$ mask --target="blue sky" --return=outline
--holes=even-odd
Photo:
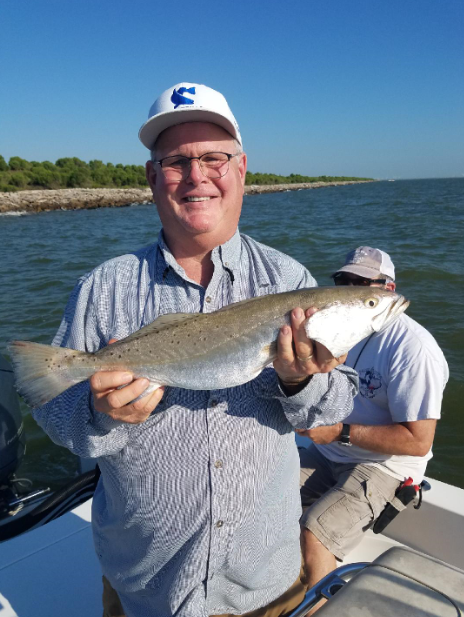
[[[0,99],[0,155],[43,161],[69,156],[127,164],[144,164],[148,154],[136,136],[156,95],[180,81],[202,82],[224,93],[239,123],[251,171],[316,175],[349,175],[388,178],[464,176],[464,2],[460,0],[272,0],[196,1],[120,0],[3,0],[0,7],[0,72],[2,84]]]

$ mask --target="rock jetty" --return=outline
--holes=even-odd
[[[137,204],[152,203],[152,195],[150,189],[112,189],[100,188],[96,189],[75,188],[71,189],[18,191],[10,193],[0,193],[0,213],[8,213],[25,214],[56,210],[91,209],[105,207],[117,207]],[[317,188],[361,183],[363,181],[341,181],[339,182],[321,182],[294,184],[268,185],[250,185],[245,187],[245,194],[258,194]]]

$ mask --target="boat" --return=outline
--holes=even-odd
[[[51,496],[49,487],[34,489],[31,479],[16,476],[26,453],[26,438],[22,416],[14,384],[13,371],[8,361],[0,354],[0,527],[0,542],[32,528],[41,525],[78,505],[93,495],[96,483],[95,462],[80,459],[78,466],[79,477],[71,482],[68,486]]]
[[[359,545],[336,570],[307,592],[305,600],[289,617],[302,617],[322,598],[328,600],[316,614],[321,617],[387,617],[401,615],[416,617],[444,617],[464,614],[464,490],[427,477],[420,508],[411,504],[402,512],[379,534],[368,531]],[[99,471],[91,464],[91,468],[55,493],[26,500],[21,511],[1,516],[0,525],[0,617],[93,617],[101,614],[101,570],[94,550],[91,526],[91,503]],[[309,440],[296,435],[297,447],[307,447]],[[10,477],[17,464],[18,455],[15,464],[10,466]],[[23,452],[16,442],[16,452]]]

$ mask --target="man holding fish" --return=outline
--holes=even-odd
[[[201,617],[230,614],[272,617],[286,613],[300,602],[306,589],[300,579],[300,530],[299,461],[292,431],[339,423],[350,413],[357,388],[357,373],[341,363],[352,345],[408,306],[402,297],[386,291],[319,289],[309,272],[296,261],[237,232],[247,166],[238,126],[223,96],[204,85],[181,83],[163,93],[155,102],[138,136],[152,153],[145,169],[162,224],[157,244],[109,261],[82,277],[72,293],[53,347],[17,342],[11,348],[19,390],[34,407],[34,417],[52,439],[78,455],[97,459],[102,474],[93,499],[93,526],[95,545],[105,578],[105,615],[114,617],[123,611],[130,617]],[[124,608],[113,608],[111,585],[118,593]]]

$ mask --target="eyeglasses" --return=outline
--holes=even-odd
[[[186,179],[189,175],[191,170],[191,161],[198,160],[200,169],[203,175],[209,178],[216,179],[220,178],[226,175],[229,169],[229,165],[230,159],[239,155],[220,152],[209,152],[197,157],[188,157],[180,155],[169,156],[157,161],[153,161],[154,164],[159,164],[166,179],[179,182]]]
[[[336,273],[333,277],[335,285],[339,286],[343,285],[364,286],[369,286],[374,283],[374,284],[378,284],[382,285],[387,283],[386,279],[372,279],[360,277],[352,278],[348,276],[344,273]]]

